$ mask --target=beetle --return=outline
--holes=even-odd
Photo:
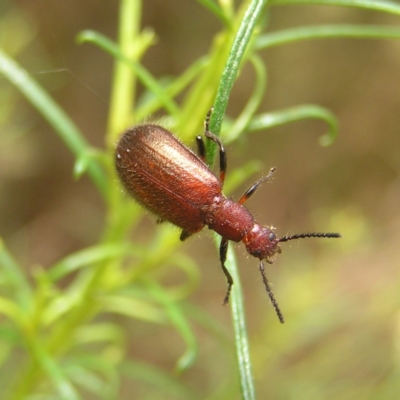
[[[221,267],[227,279],[228,287],[223,303],[227,304],[230,296],[233,280],[225,265],[229,241],[243,242],[248,253],[260,260],[259,268],[266,290],[281,323],[285,322],[284,317],[276,301],[266,276],[263,261],[272,264],[274,255],[282,252],[279,243],[302,238],[338,238],[342,236],[337,233],[305,233],[285,236],[277,239],[274,227],[260,225],[243,205],[256,191],[262,183],[267,182],[276,169],[272,167],[268,174],[257,181],[243,194],[237,202],[224,196],[222,192],[227,166],[226,151],[220,139],[209,130],[210,111],[206,116],[204,136],[209,140],[215,142],[219,149],[219,179],[205,163],[205,145],[201,136],[196,137],[199,156],[179,141],[174,135],[159,125],[147,123],[135,126],[123,133],[116,147],[115,160],[117,173],[124,188],[140,204],[159,217],[158,221],[168,221],[182,229],[180,237],[182,241],[207,226],[219,234],[222,238],[219,249]]]

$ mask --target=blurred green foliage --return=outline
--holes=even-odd
[[[3,181],[34,177],[52,166],[41,167],[33,155],[36,148],[46,147],[46,138],[36,141],[30,138],[34,126],[19,93],[41,114],[74,157],[74,178],[89,177],[103,208],[90,216],[90,206],[68,227],[68,215],[51,219],[57,230],[58,220],[76,236],[83,236],[80,249],[54,255],[51,263],[24,263],[27,229],[23,222],[19,234],[5,235],[0,243],[0,354],[2,399],[25,399],[133,398],[144,399],[254,399],[253,375],[258,398],[289,399],[309,398],[395,399],[399,389],[399,331],[398,312],[399,272],[398,235],[380,231],[359,206],[338,200],[321,209],[321,203],[307,218],[308,226],[343,233],[343,241],[319,245],[319,251],[301,244],[285,255],[285,263],[296,268],[282,268],[279,277],[279,298],[284,299],[284,313],[290,323],[281,328],[270,308],[268,319],[261,313],[267,303],[247,302],[251,327],[257,318],[257,328],[248,332],[244,324],[244,305],[237,276],[233,301],[234,335],[221,319],[187,300],[199,284],[199,269],[209,258],[189,257],[180,250],[177,230],[165,224],[153,228],[147,235],[142,210],[121,192],[113,167],[113,147],[122,129],[154,115],[163,115],[163,123],[186,141],[200,133],[207,110],[215,104],[211,127],[216,134],[221,130],[225,143],[245,141],[244,133],[279,127],[290,122],[313,119],[325,121],[329,129],[320,142],[330,145],[339,131],[335,115],[320,105],[307,104],[262,112],[267,86],[267,70],[260,51],[301,41],[337,37],[368,38],[400,38],[400,28],[369,24],[302,26],[269,33],[276,5],[310,3],[322,6],[350,6],[399,15],[400,5],[386,1],[273,1],[269,7],[262,1],[245,1],[236,8],[234,1],[202,1],[192,6],[202,8],[219,24],[208,51],[186,64],[180,75],[157,78],[142,62],[158,40],[153,28],[142,28],[143,8],[138,0],[120,0],[117,41],[95,30],[75,32],[80,45],[98,47],[114,62],[105,132],[97,148],[88,138],[93,122],[85,114],[85,122],[75,123],[49,92],[65,85],[61,77],[52,79],[53,61],[34,37],[39,28],[23,4],[4,2],[0,7],[0,73],[6,78],[0,82],[1,166]],[[225,116],[233,83],[247,74],[248,67],[253,71],[252,85],[236,118]],[[233,170],[225,188],[231,192],[262,167],[252,159],[245,167]],[[213,307],[219,306],[225,290],[223,277],[218,282],[218,293],[208,290],[201,303],[212,301]],[[18,193],[8,204],[19,205],[17,199],[27,197],[28,201],[49,196],[51,191]],[[43,2],[42,10],[48,19],[55,10]],[[334,175],[344,176],[338,159]],[[230,268],[236,269],[234,255],[229,254]],[[385,277],[370,265],[383,266]],[[323,177],[331,183],[331,172],[324,170]],[[217,252],[210,258],[218,271]],[[392,160],[398,183],[398,161]],[[92,221],[103,215],[101,228]],[[214,149],[208,148],[208,159],[211,164]],[[52,240],[43,247],[52,254]],[[176,27],[180,35],[187,36],[184,27]],[[47,71],[41,81],[35,71]],[[71,22],[76,17],[70,4]],[[175,4],[184,13],[182,1]],[[245,339],[250,334],[250,350]],[[65,203],[73,204],[72,194]],[[234,341],[238,357],[234,358]]]

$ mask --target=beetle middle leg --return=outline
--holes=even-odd
[[[222,269],[227,279],[228,286],[226,295],[223,302],[223,305],[226,305],[229,301],[229,299],[233,283],[234,283],[233,279],[226,267],[225,263],[227,256],[228,245],[229,241],[227,239],[223,238],[222,238],[219,249],[220,259]]]

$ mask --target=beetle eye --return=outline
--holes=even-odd
[[[270,241],[274,241],[276,239],[276,235],[272,232],[270,232],[268,237]]]

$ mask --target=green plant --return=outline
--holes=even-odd
[[[98,244],[70,255],[47,269],[36,268],[30,281],[3,243],[0,249],[0,264],[2,271],[2,296],[0,300],[0,311],[7,319],[2,328],[2,343],[5,354],[11,354],[15,348],[23,348],[27,355],[16,386],[10,388],[9,398],[19,399],[40,394],[49,398],[80,399],[86,391],[103,398],[118,398],[119,375],[157,382],[162,392],[178,393],[183,398],[194,398],[194,394],[149,366],[123,358],[128,333],[107,315],[120,315],[133,320],[141,320],[158,325],[169,324],[179,333],[187,348],[175,365],[178,372],[188,368],[195,362],[198,349],[184,300],[197,284],[198,275],[196,263],[178,251],[178,233],[168,225],[155,228],[154,239],[146,245],[133,244],[128,236],[143,215],[139,207],[120,193],[113,166],[113,151],[121,126],[129,126],[160,110],[166,113],[168,125],[185,141],[201,132],[204,118],[210,107],[214,105],[210,129],[216,134],[226,129],[226,141],[233,141],[246,131],[261,130],[300,119],[317,118],[327,122],[330,131],[322,137],[322,144],[329,144],[337,134],[337,120],[327,109],[313,105],[305,105],[268,114],[256,114],[266,89],[266,70],[258,52],[270,47],[307,39],[331,37],[355,37],[400,38],[400,29],[377,26],[326,26],[304,27],[266,34],[268,6],[296,3],[355,6],[399,14],[400,6],[390,2],[366,1],[271,1],[259,0],[245,1],[236,9],[233,1],[216,3],[206,0],[200,2],[221,21],[222,29],[215,39],[208,54],[195,62],[178,77],[166,83],[154,77],[141,63],[142,57],[155,40],[154,32],[140,29],[141,3],[136,0],[121,0],[118,45],[96,31],[81,32],[78,37],[79,43],[91,43],[101,48],[115,59],[105,150],[91,148],[84,135],[35,80],[5,52],[0,50],[0,71],[38,110],[48,121],[76,158],[74,173],[77,178],[87,172],[107,205],[106,223]],[[240,285],[234,255],[229,252],[228,264],[235,282],[231,299],[242,399],[254,399],[255,395]],[[230,93],[245,63],[251,63],[257,79],[253,92],[242,112],[235,120],[223,123]],[[186,280],[180,287],[163,286],[154,272],[166,263],[185,272]],[[228,191],[250,176],[257,167],[250,163],[241,175],[233,173],[234,180],[227,182]],[[147,90],[139,101],[136,94],[138,80]],[[215,148],[209,143],[207,161],[213,164]],[[183,93],[183,100],[179,103],[174,99]],[[68,285],[59,284],[69,277]],[[96,351],[86,350],[92,344]]]

